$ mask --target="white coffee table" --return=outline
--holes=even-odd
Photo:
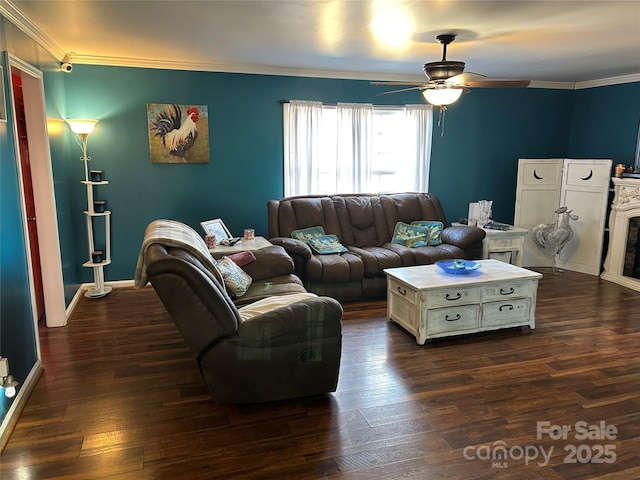
[[[423,345],[427,339],[521,326],[535,327],[535,311],[538,281],[542,274],[500,261],[490,259],[477,261],[482,265],[477,271],[468,274],[456,275],[447,274],[435,265],[429,265],[384,269],[387,276],[387,314],[389,319],[399,324],[415,336],[418,344]]]

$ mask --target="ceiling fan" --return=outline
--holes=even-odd
[[[447,46],[455,40],[456,34],[451,33],[437,35],[436,40],[443,45],[443,53],[442,60],[423,64],[423,70],[429,80],[425,83],[405,82],[371,82],[372,85],[401,86],[408,87],[381,93],[379,95],[415,90],[422,90],[423,95],[430,104],[440,106],[442,110],[457,100],[464,93],[468,92],[470,88],[502,88],[525,87],[530,84],[530,80],[513,80],[489,79],[483,75],[469,72],[464,74],[465,62],[446,60]]]

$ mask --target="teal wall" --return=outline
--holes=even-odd
[[[362,81],[240,74],[177,71],[119,67],[77,65],[65,81],[68,116],[100,119],[89,145],[91,168],[103,170],[110,185],[97,187],[96,198],[106,200],[112,213],[112,264],[104,268],[107,280],[132,279],[145,226],[156,218],[172,218],[188,223],[200,232],[200,221],[221,217],[234,235],[239,235],[245,227],[254,227],[258,235],[267,235],[266,201],[283,196],[282,108],[280,99],[311,99],[329,102],[419,103],[422,97],[416,91],[377,97],[383,89]],[[437,127],[438,112],[433,113],[435,120],[430,190],[440,197],[450,221],[466,215],[468,203],[483,198],[495,200],[495,217],[507,221],[513,219],[517,157],[561,157],[566,155],[570,128],[572,91],[532,89],[476,89],[446,111],[444,137]],[[211,160],[208,164],[150,164],[146,106],[149,102],[208,105]],[[78,266],[86,259],[86,236],[81,211],[86,202],[84,188],[79,182],[83,174],[82,165],[65,158],[55,158],[55,163],[66,166],[71,198],[79,213],[73,219]],[[80,272],[83,281],[91,281],[91,271]],[[79,148],[72,148],[71,158],[80,154]]]
[[[637,137],[640,120],[640,82],[580,90],[574,92],[574,106],[572,110],[570,142],[568,156],[572,158],[611,158],[614,165],[620,163],[630,166],[634,164]]]

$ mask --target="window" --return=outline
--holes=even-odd
[[[319,102],[292,101],[284,106],[284,116],[285,196],[312,194],[355,193],[372,193],[402,191],[427,191],[428,185],[432,122],[432,107],[427,105],[389,106],[375,106],[368,104],[339,104],[335,106],[323,105]]]

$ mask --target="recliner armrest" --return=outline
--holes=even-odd
[[[238,330],[238,342],[248,347],[258,347],[268,345],[272,347],[341,336],[341,321],[343,310],[339,302],[329,297],[315,297],[272,310],[245,320],[240,323]]]
[[[453,245],[465,250],[472,245],[483,240],[486,235],[486,232],[480,228],[472,226],[460,225],[462,226],[452,226],[443,229],[441,236],[443,243]]]
[[[294,264],[293,260],[281,246],[275,245],[251,251],[256,259],[240,267],[251,277],[253,281],[258,281],[270,278],[287,275],[294,273]]]

